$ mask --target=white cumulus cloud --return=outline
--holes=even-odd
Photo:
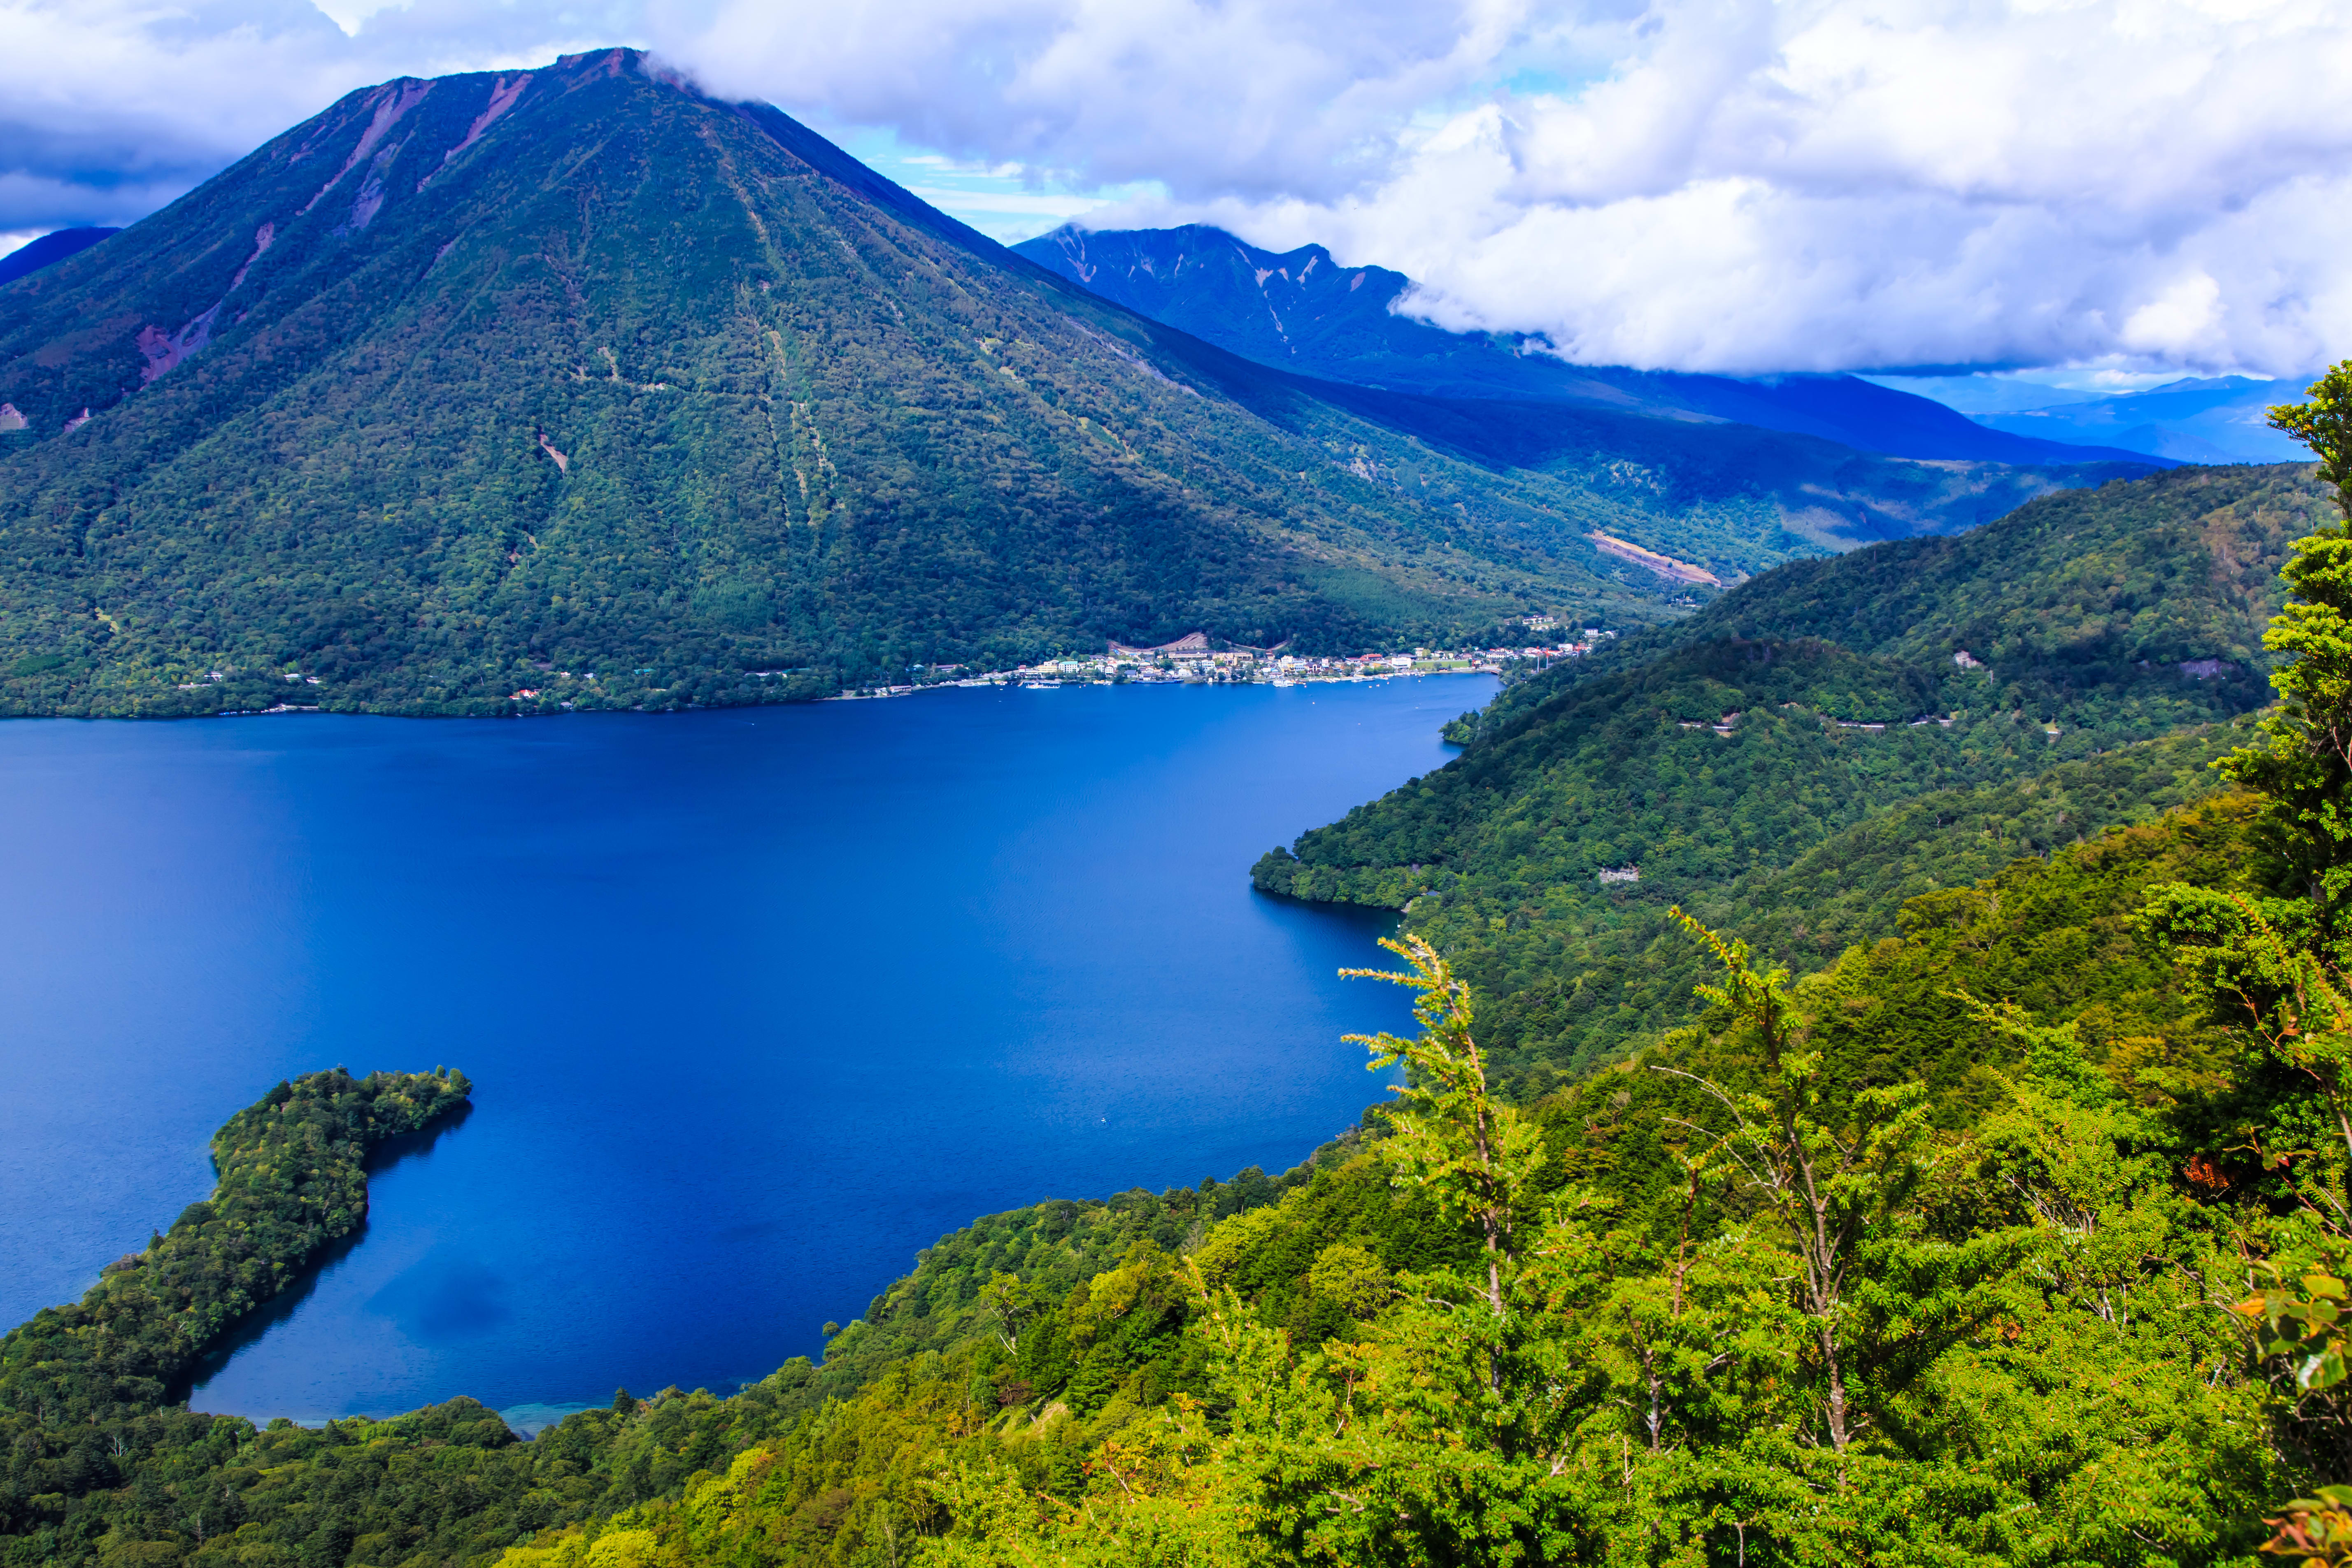
[[[998,203],[1044,217],[1074,205],[1064,194],[1150,184],[1166,195],[1115,209],[1115,222],[1218,221],[1263,244],[1328,243],[1345,262],[1381,262],[1421,280],[1410,307],[1450,326],[1541,332],[1578,360],[1738,372],[1940,365],[2072,365],[2294,374],[2352,348],[2352,17],[2341,0],[326,0],[334,16],[303,0],[0,0],[0,232],[133,216],[353,86],[396,74],[512,66],[606,42],[649,44],[720,94],[760,97],[826,124],[886,128],[902,146],[1023,173],[1030,192]]]
[[[1623,33],[1622,53],[1589,86],[1473,105],[1400,132],[1382,176],[1342,196],[1172,203],[1157,213],[1217,220],[1266,245],[1324,240],[1348,261],[1392,265],[1422,281],[1411,307],[1450,327],[1540,331],[1579,361],[1740,372],[1955,364],[2125,363],[2291,374],[2352,352],[2352,101],[2327,87],[2352,73],[2352,13],[2304,0],[2121,0],[1968,5],[1931,0],[1661,0]]]

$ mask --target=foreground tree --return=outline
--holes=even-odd
[[[2179,945],[2187,973],[2252,1062],[2283,1070],[2289,1092],[2252,1139],[2273,1174],[2286,1212],[2249,1222],[2253,1293],[2238,1307],[2278,1391],[2281,1441],[2320,1472],[2352,1473],[2352,1373],[2347,1363],[2346,1320],[2352,1319],[2352,1292],[2342,1279],[2352,1254],[2352,992],[2344,973],[2352,961],[2352,360],[2332,368],[2308,389],[2310,402],[2271,408],[2270,425],[2310,445],[2345,521],[2297,541],[2283,574],[2293,595],[2264,637],[2265,647],[2286,657],[2271,677],[2281,700],[2260,721],[2263,743],[2235,752],[2221,764],[2227,774],[2264,798],[2256,830],[2268,896],[2234,895],[2178,883],[2158,889],[2147,912],[2150,924]],[[2286,1504],[2266,1552],[2314,1564],[2352,1564],[2352,1487],[2331,1486]]]
[[[2261,721],[2266,744],[2232,754],[2224,771],[2266,797],[2262,834],[2278,900],[2264,915],[2340,970],[2352,961],[2352,360],[2339,363],[2309,388],[2311,402],[2272,408],[2271,425],[2310,444],[2347,522],[2321,528],[2295,543],[2283,574],[2294,596],[2264,637],[2264,646],[2287,657],[2271,677],[2282,701]]]

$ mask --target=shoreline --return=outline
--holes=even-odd
[[[1024,680],[982,679],[933,683],[919,686],[853,691],[809,700],[815,703],[884,700],[951,689],[1045,690],[1150,688],[1266,688],[1285,689],[1311,685],[1356,686],[1400,679],[1455,676],[1485,676],[1498,679],[1503,672],[1489,667],[1418,670],[1390,670],[1357,675],[1319,675],[1275,679],[1222,680],[1175,679]]]

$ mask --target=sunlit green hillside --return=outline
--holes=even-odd
[[[1680,902],[1758,940],[1777,959],[1811,968],[1832,961],[1846,943],[1893,933],[1892,907],[1906,896],[1974,880],[2030,847],[2043,850],[2179,802],[2212,783],[2204,763],[2233,741],[2203,731],[2154,743],[2185,726],[2221,725],[2268,700],[2262,628],[2281,600],[2276,574],[2289,542],[2326,513],[2307,467],[2273,468],[2194,469],[2044,499],[1966,536],[1899,542],[1784,567],[1746,584],[1700,613],[1520,684],[1454,730],[1471,745],[1454,763],[1262,859],[1255,879],[1266,891],[1402,909],[1488,995],[1488,1041],[1532,1089],[1690,1015],[1700,956],[1659,925],[1663,910]],[[1960,853],[1932,852],[1921,826],[1977,822]]]

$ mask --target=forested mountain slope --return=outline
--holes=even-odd
[[[1399,311],[1413,285],[1404,274],[1376,266],[1343,268],[1318,244],[1275,254],[1208,225],[1154,230],[1089,230],[1071,223],[1013,247],[1017,252],[1125,306],[1265,364],[1356,384],[1457,398],[1568,404],[1686,420],[1723,421],[1818,437],[1860,451],[1915,458],[2037,465],[2147,459],[2148,453],[1991,428],[1929,399],[1843,375],[1798,375],[1752,380],[1570,363],[1519,335],[1451,331]]]
[[[1728,423],[1703,423],[1614,407],[1441,396],[1299,379],[1293,384],[1409,442],[1411,452],[1440,454],[1476,466],[1491,483],[1545,510],[1711,570],[1727,583],[1781,563],[1882,541],[1963,531],[2000,516],[2038,495],[2147,473],[2141,462],[2078,461],[2025,466],[1987,462],[1914,461],[1864,452],[1815,436]],[[1411,486],[1417,482],[1409,463],[1374,475]],[[1596,500],[1620,510],[1612,522],[1595,508]]]
[[[1584,531],[1643,524],[1643,508],[1549,480],[1513,487],[1237,359],[1050,277],[887,184],[773,109],[711,101],[618,49],[526,71],[397,81],[353,94],[132,228],[0,291],[0,710],[171,713],[281,700],[297,676],[302,702],[416,712],[509,710],[517,689],[548,688],[540,703],[674,705],[822,692],[934,662],[998,662],[1112,637],[1147,643],[1196,629],[1245,642],[1338,650],[1475,631],[1530,607],[1638,623],[1661,616],[1666,584],[1597,553]]]
[[[1461,758],[1260,860],[1254,879],[1267,891],[1409,910],[1408,925],[1439,942],[1487,999],[1489,1047],[1530,1093],[1689,1015],[1701,956],[1663,929],[1661,911],[1677,902],[1751,937],[1777,962],[1818,968],[1850,942],[1890,934],[1884,913],[1903,897],[1986,876],[2024,839],[2047,847],[2188,798],[2223,741],[2216,735],[2118,752],[2188,726],[2221,724],[2267,700],[2261,630],[2280,602],[2276,574],[2290,540],[2308,531],[2326,506],[2305,467],[2191,470],[2042,499],[1968,536],[1900,542],[1783,567],[1742,585],[1697,615],[1513,689],[1457,731],[1475,738]],[[1967,855],[1923,858],[1913,837],[1923,819],[1984,820],[1987,836]],[[1849,889],[1883,912],[1876,926],[1835,914]]]
[[[935,1568],[1487,1564],[2248,1568],[2265,1547],[2323,1568],[2352,1563],[2347,1353],[2352,997],[2343,969],[2352,878],[2343,734],[2352,713],[2352,534],[2326,526],[2297,542],[2286,569],[2297,597],[2271,625],[2283,698],[2210,795],[2211,728],[2099,751],[2035,771],[2001,731],[1938,731],[2010,779],[1899,800],[1761,877],[1737,912],[1780,942],[1860,939],[1793,986],[1727,935],[1653,908],[1716,985],[1685,1021],[1542,1097],[1522,1038],[1506,1093],[1482,1000],[1425,941],[1397,943],[1423,1031],[1366,1041],[1376,1067],[1409,1067],[1402,1096],[1287,1175],[1028,1206],[943,1237],[829,1347],[727,1398],[674,1390],[575,1415],[526,1445],[473,1401],[311,1431],[175,1410],[167,1370],[237,1309],[267,1296],[364,1205],[358,1163],[370,1142],[464,1094],[463,1079],[319,1076],[278,1089],[221,1133],[222,1188],[89,1293],[0,1342],[0,1561],[7,1563],[689,1568],[714,1563]],[[1904,659],[1819,643],[1698,643],[1640,669],[1569,688],[1515,732],[1532,738],[1608,690],[1674,702],[1730,689],[1907,706],[1940,678]],[[2243,701],[2108,672],[2101,721],[2117,727]],[[1917,782],[1954,764],[1916,748],[1845,776]],[[2204,531],[2246,558],[2266,514],[2252,507]],[[1799,714],[1761,740],[1822,768]],[[1803,780],[1758,765],[1743,800]],[[2216,594],[2211,570],[2173,574],[2173,595]]]
[[[1495,733],[1571,686],[1637,668],[1670,649],[1712,639],[1822,639],[1936,671],[1937,680],[1993,680],[2012,707],[2031,700],[2074,700],[2077,689],[2153,679],[2158,667],[2212,659],[2251,670],[2263,660],[2259,627],[2275,602],[2284,544],[2325,512],[2324,492],[2308,464],[2189,468],[2136,481],[2041,498],[1991,528],[1950,537],[1898,542],[1839,559],[1796,562],[1742,586],[1696,615],[1607,643],[1592,658],[1563,663],[1507,690],[1457,734]],[[1955,662],[1963,651],[1986,668],[1974,672]]]

